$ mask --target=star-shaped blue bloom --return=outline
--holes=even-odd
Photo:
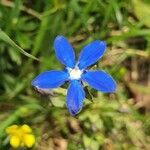
[[[101,70],[87,70],[86,68],[98,61],[103,55],[105,51],[106,47],[106,46],[105,42],[97,40],[90,43],[83,48],[79,56],[77,63],[75,61],[75,54],[73,49],[71,45],[66,38],[60,35],[58,36],[57,36],[54,42],[54,47],[57,59],[64,65],[66,66],[64,70],[58,70],[46,71],[37,76],[32,82],[32,85],[36,87],[38,89],[49,89],[56,88],[65,83],[63,82],[69,81],[69,86],[67,92],[66,101],[66,105],[69,111],[72,116],[76,115],[82,108],[83,106],[83,102],[85,98],[85,93],[82,84],[83,81],[87,83],[93,88],[99,91],[107,93],[114,92],[116,89],[116,84],[112,77],[105,72]]]

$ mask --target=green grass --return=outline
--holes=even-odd
[[[43,1],[17,0],[12,1],[0,0],[0,150],[10,150],[9,140],[5,132],[5,128],[13,124],[21,124],[25,123],[31,125],[37,138],[37,141],[33,149],[38,150],[48,149],[49,146],[54,149],[58,146],[60,150],[66,145],[68,150],[81,150],[86,149],[93,150],[104,149],[109,150],[113,149],[120,150],[133,149],[138,150],[143,149],[148,150],[149,144],[150,127],[149,110],[149,100],[150,94],[148,86],[150,81],[150,65],[149,61],[150,57],[150,24],[149,20],[150,8],[150,4],[148,0],[125,0],[127,1],[119,0],[69,0],[45,0]],[[65,106],[66,86],[54,90],[53,96],[44,96],[37,93],[31,86],[31,80],[37,75],[44,70],[59,69],[63,67],[57,60],[54,53],[53,42],[56,36],[61,34],[68,38],[75,49],[76,54],[78,55],[83,46],[96,39],[100,39],[106,41],[107,45],[107,51],[104,57],[93,67],[99,69],[104,69],[114,77],[117,82],[118,87],[116,93],[112,94],[103,94],[94,90],[89,88],[86,90],[87,96],[83,110],[74,118],[69,115]]]

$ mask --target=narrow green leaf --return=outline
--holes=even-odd
[[[10,38],[7,34],[0,29],[0,40],[2,40],[8,44],[9,44],[14,48],[19,51],[26,56],[33,59],[38,60],[40,60],[34,56],[30,54],[25,51],[20,47],[12,40]]]

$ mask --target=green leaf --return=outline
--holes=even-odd
[[[149,27],[150,27],[150,18],[149,20],[150,14],[150,3],[142,1],[143,0],[132,0],[134,11],[135,14],[138,19],[145,25]]]
[[[65,105],[65,97],[60,95],[59,97],[51,97],[51,101],[54,106],[57,107],[63,108]]]
[[[25,51],[20,47],[12,40],[10,38],[7,34],[0,29],[0,39],[7,43],[8,44],[9,44],[14,48],[26,56],[33,59],[38,60],[40,60],[34,56],[30,54]]]

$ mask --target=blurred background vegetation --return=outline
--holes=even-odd
[[[6,127],[15,124],[27,124],[31,126],[36,137],[36,143],[33,149],[38,150],[97,150],[101,149],[108,150],[146,150],[150,149],[150,119],[149,115],[150,107],[150,0],[0,0],[0,150],[10,150],[9,140],[5,132]],[[65,106],[66,86],[55,90],[49,95],[44,95],[34,90],[31,86],[31,80],[37,75],[44,70],[59,69],[63,67],[56,59],[53,48],[53,42],[55,37],[60,34],[66,36],[74,47],[77,55],[78,55],[82,47],[86,44],[96,39],[100,39],[107,42],[107,51],[103,58],[92,68],[96,69],[104,69],[114,77],[117,82],[118,87],[115,94],[103,94],[85,86],[87,97],[82,111],[75,118],[70,116]],[[37,61],[33,56],[39,59]]]

